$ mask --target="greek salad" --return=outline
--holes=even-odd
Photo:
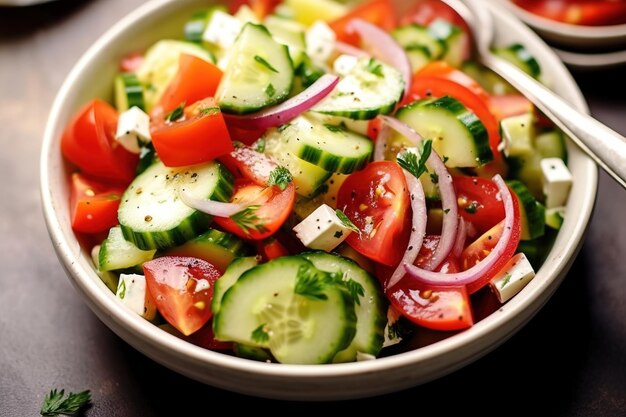
[[[227,7],[212,4],[190,16],[178,39],[160,39],[146,49],[120,58],[120,70],[111,87],[113,100],[92,99],[76,113],[63,132],[61,150],[71,169],[71,221],[74,232],[92,255],[96,272],[121,304],[157,326],[196,345],[256,360],[296,364],[319,364],[374,359],[406,348],[414,336],[427,329],[448,333],[467,329],[516,295],[533,278],[562,223],[572,178],[567,166],[565,137],[522,96],[503,80],[472,60],[469,27],[455,12],[439,1],[424,0],[399,16],[389,0],[342,2],[331,0],[239,0]],[[516,44],[494,51],[540,79],[541,66],[523,45]]]

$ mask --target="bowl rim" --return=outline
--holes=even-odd
[[[106,53],[107,45],[124,35],[130,27],[145,19],[158,20],[167,15],[167,11],[178,9],[180,5],[203,4],[200,0],[151,0],[134,10],[109,29],[86,51],[64,81],[53,103],[45,130],[40,161],[40,182],[42,203],[45,221],[55,250],[71,282],[97,316],[116,333],[133,346],[158,362],[188,376],[206,383],[239,392],[276,398],[289,398],[287,393],[274,392],[272,387],[260,388],[259,393],[213,376],[202,377],[186,368],[190,363],[213,370],[226,368],[232,373],[260,378],[271,377],[289,378],[300,383],[315,377],[321,381],[340,380],[357,376],[372,377],[381,372],[393,369],[403,373],[405,380],[396,382],[396,386],[365,392],[336,393],[337,398],[353,398],[393,391],[422,383],[453,371],[482,356],[502,343],[528,321],[550,297],[557,288],[582,244],[584,234],[588,226],[597,193],[597,168],[590,159],[581,160],[586,176],[576,184],[592,196],[581,202],[578,217],[565,219],[574,232],[563,245],[563,252],[555,253],[554,247],[550,255],[556,260],[566,257],[570,261],[546,264],[538,271],[537,276],[523,291],[523,297],[518,296],[502,306],[499,311],[478,322],[471,328],[433,344],[403,353],[370,361],[327,365],[293,365],[256,362],[201,348],[168,333],[119,305],[115,297],[95,274],[88,254],[80,248],[70,228],[64,228],[59,220],[51,183],[56,167],[51,158],[60,155],[59,136],[65,121],[60,119],[64,108],[70,103],[81,75],[99,53]],[[578,86],[563,65],[541,40],[527,28],[516,22],[527,44],[533,48],[545,49],[545,58],[560,78],[559,82],[569,90],[570,98],[579,109],[589,112]],[[406,376],[418,371],[420,365],[425,366],[446,353],[453,359],[446,371],[434,370],[417,382],[406,380]],[[488,7],[499,17],[509,21],[516,18],[490,3]],[[497,342],[484,345],[488,335],[497,335]],[[312,398],[321,399],[314,393],[307,393]],[[507,317],[512,317],[512,324],[507,321]],[[333,396],[328,392],[323,398]],[[176,363],[182,360],[185,364]]]

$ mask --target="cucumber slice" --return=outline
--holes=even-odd
[[[406,53],[410,61],[413,73],[419,70],[432,61],[432,56],[430,52],[427,47],[420,45],[413,45],[405,48]]]
[[[152,259],[155,254],[156,250],[142,250],[138,248],[132,243],[125,239],[120,226],[115,226],[109,230],[108,237],[102,242],[98,256],[98,270],[105,271],[119,270],[134,267],[142,264]]]
[[[116,107],[119,113],[121,113],[135,106],[145,111],[144,88],[135,73],[122,73],[117,75],[114,81],[115,99]]]
[[[502,58],[507,60],[534,78],[539,80],[541,76],[541,69],[540,65],[533,55],[528,51],[524,45],[517,43],[505,47],[493,48],[494,53]]]
[[[180,246],[166,250],[163,255],[178,256],[186,256],[198,258],[205,260],[216,266],[219,270],[224,271],[227,267],[235,258],[249,254],[249,248],[243,241],[236,236],[232,234],[213,229],[209,229],[208,231]]]
[[[555,230],[560,230],[564,220],[565,216],[565,207],[554,207],[556,208],[545,209],[545,222],[547,226]]]
[[[174,168],[167,167],[160,161],[154,163],[133,181],[123,195],[118,212],[118,219],[125,238],[143,250],[164,249],[179,245],[197,236],[206,230],[211,217],[186,205],[178,198],[178,190],[184,190],[197,198],[203,198],[227,202],[233,191],[232,176],[221,164],[213,162],[192,167]]]
[[[284,45],[277,43],[264,26],[251,23],[247,23],[243,28],[229,53],[228,63],[217,92],[216,97],[223,111],[232,113],[243,114],[254,112],[264,107],[279,103],[287,97],[292,87],[294,71],[288,48]]]
[[[312,109],[315,112],[361,120],[369,120],[380,114],[387,114],[391,113],[404,94],[405,83],[399,71],[392,67],[380,62],[373,58],[360,58],[347,75],[341,79],[333,91]]]
[[[355,306],[355,310],[357,317],[357,327],[356,334],[349,347],[337,353],[332,362],[348,362],[355,361],[357,357],[357,352],[369,354],[376,356],[380,353],[384,340],[384,330],[387,323],[387,312],[388,304],[377,280],[355,262],[349,259],[336,255],[320,251],[300,254],[311,262],[318,269],[331,273],[337,272],[341,273],[345,282],[353,281],[361,286],[364,294],[355,296],[359,299]]]
[[[311,197],[315,195],[332,173],[321,168],[294,155],[288,147],[289,133],[284,134],[286,129],[270,129],[265,134],[263,138],[265,145],[264,153],[272,157],[281,165],[287,168],[292,175],[297,194],[302,196]]]
[[[423,48],[427,51],[429,60],[434,60],[442,57],[446,49],[446,44],[440,38],[435,38],[428,28],[428,27],[413,23],[399,27],[392,32],[393,37],[405,50],[409,51],[415,48]]]
[[[157,42],[146,51],[143,62],[136,72],[137,77],[144,87],[145,110],[149,112],[152,108],[160,99],[163,93],[170,83],[178,71],[179,58],[182,53],[193,55],[212,63],[215,61],[213,56],[210,52],[199,45],[194,43],[176,40],[166,39]]]
[[[270,15],[265,18],[263,23],[277,42],[287,46],[293,63],[294,68],[298,68],[302,62],[306,53],[305,33],[306,27],[293,20],[282,18],[274,15]]]
[[[555,157],[563,160],[567,165],[568,159],[568,153],[564,134],[559,130],[552,130],[537,135],[535,138],[535,148],[542,158],[551,158]]]
[[[287,124],[280,127],[281,140],[292,155],[311,163],[326,171],[337,172],[347,174],[362,168],[368,162],[373,151],[373,142],[366,137],[350,131],[342,125],[328,124],[317,118],[304,115],[298,117]]]
[[[411,127],[424,138],[429,138],[433,140],[433,149],[445,160],[446,166],[451,168],[458,167],[476,167],[484,164],[494,159],[490,148],[487,131],[485,127],[478,117],[457,100],[447,95],[441,98],[420,100],[410,104],[398,110],[397,118]]]
[[[247,345],[239,343],[234,343],[233,346],[234,354],[239,357],[256,361],[265,362],[272,362],[272,356],[270,352],[266,349],[261,348]]]
[[[210,8],[193,13],[189,21],[184,25],[184,37],[187,41],[199,43],[203,41],[202,37],[207,25],[215,11],[219,10],[226,13],[228,9],[224,6],[220,5],[215,5]]]
[[[500,125],[500,132],[504,145],[504,153],[506,157],[527,156],[535,151],[533,143],[535,137],[534,120],[534,116],[531,112],[509,117],[501,120]]]
[[[464,51],[466,47],[463,40],[463,31],[458,27],[443,19],[436,19],[429,25],[428,30],[432,37],[442,43],[445,47],[440,59],[455,67],[460,67],[463,61]]]
[[[237,258],[230,263],[221,277],[215,282],[212,302],[211,307],[213,314],[215,314],[220,310],[222,299],[227,290],[236,282],[243,273],[258,265],[260,258],[252,256],[253,257],[245,257]]]
[[[91,258],[94,264],[97,274],[110,291],[115,294],[117,290],[119,282],[119,275],[115,273],[108,271],[102,271],[98,268],[99,262],[99,254],[101,246],[97,245],[92,248],[91,254]]]
[[[481,65],[474,61],[465,61],[460,68],[467,74],[476,81],[489,93],[495,95],[518,94],[517,90],[502,78],[491,70]]]
[[[546,223],[545,207],[535,199],[526,186],[522,182],[515,180],[508,180],[507,184],[515,194],[518,200],[520,210],[521,230],[521,240],[531,240],[541,236],[545,233],[545,221]]]
[[[317,269],[307,260],[298,256],[278,258],[253,268],[244,273],[224,295],[220,309],[214,317],[214,330],[218,340],[231,341],[269,349],[278,362],[296,364],[330,363],[336,354],[349,346],[356,332],[356,318],[353,299],[343,285],[337,282],[328,274]]]

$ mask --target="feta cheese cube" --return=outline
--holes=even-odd
[[[153,320],[156,315],[156,307],[147,291],[146,280],[143,275],[133,274],[120,274],[116,296],[126,307],[148,320]]]
[[[330,206],[323,204],[292,229],[297,236],[306,247],[319,250],[330,251],[343,242],[352,231],[349,226],[344,223]]]
[[[333,69],[336,74],[344,76],[348,74],[356,65],[358,61],[357,57],[352,55],[342,54],[336,58],[333,64]]]
[[[543,176],[543,191],[546,196],[546,209],[554,208],[562,206],[566,204],[573,181],[573,177],[566,165],[560,158],[543,158],[540,163]]]
[[[141,152],[141,145],[151,142],[150,127],[149,129],[150,120],[149,116],[142,110],[138,107],[134,106],[119,115],[118,123],[116,133],[116,139],[124,148],[130,152],[138,154]]]
[[[204,41],[214,44],[224,49],[227,49],[233,46],[237,37],[243,28],[244,24],[241,20],[229,14],[219,10],[213,12],[210,20],[207,25],[202,37]]]
[[[306,53],[315,63],[325,65],[327,60],[329,59],[333,52],[336,39],[335,33],[325,22],[317,21],[305,32],[306,48]]]
[[[511,259],[495,277],[490,282],[490,286],[492,290],[496,295],[501,303],[506,302],[525,287],[528,282],[535,276],[535,271],[526,257],[524,253],[519,253],[514,256]]]

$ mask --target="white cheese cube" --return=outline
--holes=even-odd
[[[233,46],[237,37],[243,28],[244,24],[241,20],[222,11],[217,10],[213,12],[210,20],[207,25],[202,37],[204,41],[214,44],[224,49],[227,49]]]
[[[334,46],[336,39],[335,32],[325,23],[321,21],[317,21],[305,32],[306,50],[307,55],[316,63],[324,66],[334,51]]]
[[[573,181],[573,177],[566,165],[560,158],[543,158],[540,163],[543,176],[543,190],[546,197],[546,209],[554,208],[562,206],[566,204]]]
[[[348,226],[344,224],[335,211],[329,205],[323,204],[292,229],[297,236],[306,247],[319,250],[330,251],[343,242],[352,231]]]
[[[333,69],[336,74],[344,76],[348,74],[356,65],[358,61],[357,57],[352,55],[342,54],[336,58],[333,64]]]
[[[133,274],[120,274],[116,296],[126,307],[148,320],[153,320],[156,315],[156,307],[147,291],[146,280],[143,275]]]
[[[491,289],[496,295],[501,303],[506,302],[525,287],[528,282],[535,276],[535,271],[526,257],[524,253],[519,253],[514,256],[511,259],[495,277],[490,282]]]
[[[141,152],[141,145],[151,142],[150,127],[150,119],[148,115],[138,107],[134,106],[119,115],[116,133],[116,139],[124,148],[130,152],[138,154]]]

